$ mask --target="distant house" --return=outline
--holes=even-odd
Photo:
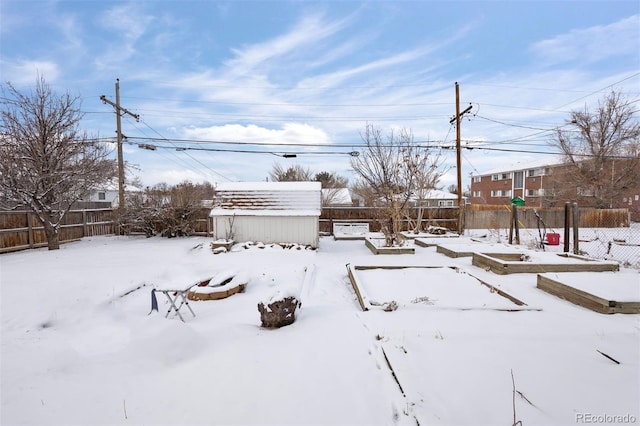
[[[265,243],[294,243],[317,247],[319,236],[319,218],[321,211],[321,182],[233,182],[218,184],[213,207],[210,214],[213,224],[214,239],[232,239],[236,241],[259,241]]]
[[[113,208],[117,208],[119,203],[119,199],[118,195],[119,193],[117,181],[113,180],[97,188],[90,192],[89,196],[80,201],[91,202],[99,202],[103,203],[108,202]],[[131,185],[125,185],[125,194],[133,194],[142,192],[141,188]]]
[[[118,189],[103,188],[98,190],[93,191],[85,201],[96,202],[109,202],[112,207],[117,207],[118,203]]]
[[[415,195],[410,198],[410,200],[416,207],[419,203],[423,207],[454,207],[458,205],[458,195],[445,191],[436,189],[432,189],[425,192],[422,199],[418,199]],[[463,197],[463,203],[466,203],[466,197]]]
[[[322,207],[353,207],[353,201],[350,192],[348,188],[322,188]]]
[[[458,198],[457,194],[453,194],[442,190],[432,189],[424,192],[420,198],[414,193],[409,199],[409,206],[435,207],[456,207],[458,204]],[[382,201],[374,201],[368,200],[360,194],[352,191],[353,206],[359,207],[375,205],[379,205]],[[399,199],[405,199],[406,194],[398,195]],[[463,197],[463,203],[468,203],[467,197]]]

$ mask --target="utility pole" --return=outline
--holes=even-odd
[[[116,101],[115,103],[107,99],[105,95],[100,96],[100,100],[104,103],[110,105],[115,108],[116,116],[117,152],[118,170],[118,208],[120,209],[124,208],[125,201],[124,194],[124,188],[125,184],[122,139],[123,139],[121,125],[121,114],[127,114],[139,121],[139,115],[135,114],[120,106],[119,79],[116,79],[115,87]]]
[[[464,207],[462,199],[462,184],[461,161],[461,137],[460,120],[463,115],[472,109],[471,105],[461,113],[460,111],[459,88],[459,84],[455,82],[456,112],[455,117],[450,120],[450,124],[456,123],[456,153],[457,177],[458,213],[458,233],[461,234],[463,230],[463,209]]]

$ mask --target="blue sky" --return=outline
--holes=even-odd
[[[186,180],[216,182],[265,180],[275,162],[284,166],[300,164],[315,172],[330,171],[352,178],[348,153],[359,149],[361,132],[368,123],[384,130],[410,128],[416,140],[438,146],[448,169],[440,185],[456,184],[455,159],[455,128],[448,123],[455,112],[455,82],[459,82],[461,107],[474,106],[460,128],[464,148],[462,167],[465,187],[471,173],[476,174],[518,161],[538,161],[551,155],[518,151],[553,152],[548,145],[556,127],[564,125],[571,110],[593,108],[612,88],[636,103],[640,101],[640,3],[636,1],[312,1],[70,1],[0,0],[0,79],[24,90],[33,86],[39,72],[56,91],[82,95],[85,116],[81,127],[92,135],[107,138],[115,137],[114,109],[100,101],[101,94],[115,102],[115,80],[120,79],[121,105],[141,117],[139,122],[123,116],[123,133],[128,137],[124,156],[145,185]],[[141,143],[157,146],[155,151],[138,148]],[[297,158],[282,158],[283,153],[297,153]]]

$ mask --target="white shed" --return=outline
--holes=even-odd
[[[236,241],[258,241],[266,243],[294,243],[317,247],[319,235],[319,218],[321,211],[321,182],[233,182],[219,184],[216,190],[215,203],[210,215],[213,221],[214,239],[232,239]]]

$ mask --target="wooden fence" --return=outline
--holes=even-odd
[[[323,207],[321,213],[319,227],[320,233],[331,233],[333,229],[333,222],[350,223],[365,223],[369,224],[369,229],[373,232],[379,232],[382,222],[382,209],[374,207]],[[426,226],[430,225],[446,227],[452,229],[457,229],[458,207],[430,207],[423,209],[423,224]],[[409,210],[409,215],[414,221],[418,216],[418,208],[413,208]],[[404,228],[408,230],[409,224],[409,219],[404,219]]]
[[[11,251],[48,246],[44,229],[33,212],[26,211],[1,211],[0,216],[0,253]],[[68,212],[63,219],[60,230],[60,242],[68,242],[91,236],[114,234],[114,211],[110,209],[86,209],[84,210],[73,210]]]
[[[465,208],[464,216],[465,222],[465,229],[492,229],[509,228],[511,217],[511,206],[505,205],[500,206],[490,205],[470,205]],[[579,208],[580,216],[579,228],[601,228],[628,227],[630,222],[628,209],[609,209]],[[564,228],[564,207],[548,208],[518,207],[518,219],[522,227],[533,229],[538,227],[538,215],[547,228]]]
[[[25,211],[0,211],[0,253],[30,248],[43,247],[47,245],[43,227],[33,213]],[[71,211],[65,216],[60,232],[60,242],[67,242],[90,236],[116,234],[115,211],[111,209],[84,209]],[[334,222],[359,223],[368,223],[371,231],[376,232],[380,230],[381,220],[381,209],[366,207],[330,207],[322,209],[319,224],[320,233],[332,233]],[[511,214],[509,206],[466,205],[464,213],[464,229],[509,229]],[[580,208],[580,227],[597,228],[626,227],[630,225],[629,213],[628,209],[611,209],[601,210],[590,208]],[[564,208],[544,208],[518,207],[518,218],[523,227],[534,229],[538,226],[537,212],[547,228],[561,229],[564,225]],[[442,226],[453,230],[457,229],[458,207],[432,207],[424,209],[423,222],[424,226]],[[208,208],[203,208],[197,212],[194,235],[211,236],[213,231]],[[414,220],[418,212],[417,209],[411,209],[410,214]],[[408,229],[408,219],[404,220],[404,229]]]
[[[44,228],[40,223],[34,213],[27,211],[0,211],[0,253],[32,248],[47,247],[47,242]],[[86,237],[102,235],[112,235],[117,232],[115,219],[116,211],[111,208],[89,209],[72,210],[67,213],[63,219],[60,231],[60,243],[74,241]],[[212,228],[209,216],[210,208],[203,208],[197,211],[194,228],[194,235],[207,236],[212,235]]]

